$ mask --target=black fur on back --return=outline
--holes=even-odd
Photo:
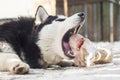
[[[38,68],[43,67],[43,62],[42,55],[40,49],[36,44],[36,43],[38,40],[38,32],[40,32],[40,31],[44,26],[53,23],[51,22],[59,17],[56,16],[50,16],[45,20],[47,21],[45,21],[39,25],[35,25],[35,19],[33,18],[22,17],[13,19],[4,19],[0,20],[0,41],[4,41],[10,44],[13,49],[20,58],[22,59],[21,54],[22,52],[24,55],[25,60],[30,66],[30,67],[34,68]],[[36,28],[34,27],[38,27],[37,32],[33,30]],[[42,66],[40,62],[42,61]]]
[[[22,60],[21,53],[23,52],[25,57],[25,61],[31,66],[29,67],[36,68],[40,68],[41,66],[39,62],[39,59],[43,60],[42,59],[42,57],[40,52],[40,48],[36,45],[37,39],[37,33],[33,33],[34,22],[35,19],[31,18],[26,18],[20,17],[22,18],[12,19],[8,19],[0,20],[0,41],[5,41],[11,45],[13,49],[14,51],[15,49],[16,54],[19,55],[19,56]]]

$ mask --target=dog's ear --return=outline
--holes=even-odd
[[[35,16],[35,24],[39,24],[44,22],[48,17],[49,16],[45,9],[41,6],[40,5],[37,9]]]

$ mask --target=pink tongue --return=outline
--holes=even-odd
[[[66,42],[63,42],[63,46],[65,47],[65,51],[67,51],[67,53],[70,49],[70,45]]]
[[[65,42],[63,42],[64,50],[66,55],[71,58],[74,58],[75,56],[73,52],[71,50],[69,43]]]

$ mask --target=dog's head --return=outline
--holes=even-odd
[[[85,14],[82,12],[77,13],[69,17],[61,16],[63,15],[52,16],[48,15],[44,8],[40,6],[37,11],[36,16],[35,24],[36,22],[36,24],[40,24],[39,27],[40,29],[39,34],[40,34],[39,38],[42,42],[43,39],[44,44],[43,42],[43,46],[46,46],[47,48],[50,47],[49,49],[52,49],[52,53],[55,53],[60,56],[64,58],[73,58],[75,57],[75,53],[71,50],[71,48],[69,44],[69,38],[74,34],[78,33],[78,32],[84,23],[85,21]],[[80,43],[79,46],[81,45]]]

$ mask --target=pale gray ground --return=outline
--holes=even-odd
[[[29,74],[21,75],[14,75],[7,72],[0,72],[0,80],[120,80],[120,42],[109,43],[107,42],[100,42],[98,43],[97,44],[97,45],[102,46],[106,48],[111,50],[113,54],[114,58],[112,63],[106,64],[97,65],[87,68],[70,67],[64,68],[52,69],[54,68],[48,69],[30,69],[30,73]]]

